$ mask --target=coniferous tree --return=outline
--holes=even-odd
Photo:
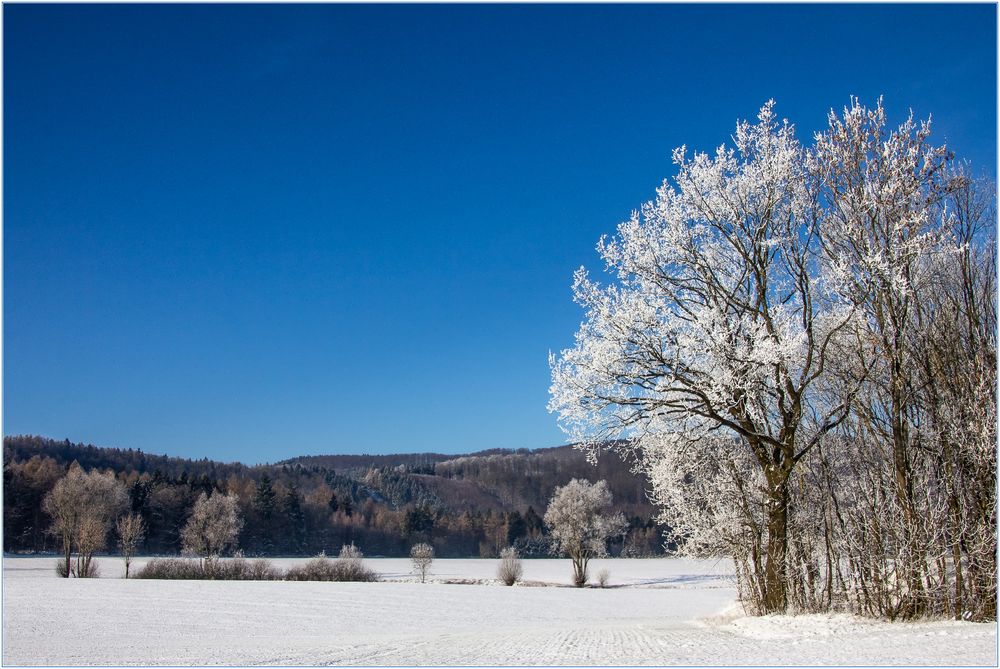
[[[253,510],[257,514],[259,522],[258,533],[255,543],[258,550],[266,554],[273,552],[274,548],[274,515],[276,504],[276,495],[270,478],[267,474],[263,474],[258,482],[252,503]]]
[[[529,506],[524,516],[524,520],[526,528],[526,533],[532,537],[536,537],[542,533],[543,529],[543,520],[537,513],[532,506]]]
[[[526,534],[527,527],[524,519],[519,512],[515,510],[508,513],[506,525],[507,535],[507,544],[511,545],[520,538]]]
[[[286,549],[290,554],[300,554],[304,551],[306,536],[306,519],[302,507],[302,498],[296,485],[292,483],[287,492],[284,499],[283,510],[287,538]]]

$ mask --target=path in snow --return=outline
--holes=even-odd
[[[996,664],[996,626],[946,621],[905,625],[863,621],[844,616],[749,619],[731,614],[734,594],[719,563],[685,560],[607,560],[613,582],[627,587],[595,589],[399,582],[357,583],[128,581],[117,578],[82,580],[56,578],[50,558],[4,558],[2,662],[6,665],[156,664],[243,665],[453,665],[902,664]],[[496,560],[437,560],[431,578],[485,581],[493,576]],[[524,561],[526,580],[565,582],[569,569],[567,560]],[[371,565],[391,579],[410,579],[406,560],[370,560]],[[117,577],[120,560],[102,559],[102,574]]]

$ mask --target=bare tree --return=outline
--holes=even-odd
[[[113,474],[94,471],[87,473],[74,461],[64,478],[59,480],[43,501],[43,509],[54,519],[50,531],[62,539],[65,569],[59,571],[68,577],[72,573],[83,578],[92,574],[91,560],[94,553],[104,548],[111,523],[125,508],[127,497],[124,485],[115,479]],[[75,546],[79,553],[75,569],[71,564],[72,553]]]
[[[145,525],[142,517],[138,514],[130,513],[119,518],[116,527],[119,538],[118,544],[124,560],[125,568],[125,578],[129,579],[130,562],[136,548],[143,538],[145,534]]]
[[[590,558],[606,556],[606,540],[624,532],[626,524],[622,513],[608,513],[613,498],[604,480],[593,484],[585,480],[573,479],[566,485],[556,489],[550,501],[543,520],[550,530],[553,551],[567,556],[571,559],[573,567],[573,584],[582,588],[588,580],[587,568]]]
[[[410,557],[415,572],[419,574],[421,583],[424,583],[429,569],[434,557],[434,550],[432,546],[426,543],[418,543],[411,548]]]
[[[230,547],[234,546],[243,524],[238,505],[238,498],[234,495],[213,494],[210,498],[203,492],[197,500],[186,524],[181,533],[184,552],[201,556],[203,568]]]

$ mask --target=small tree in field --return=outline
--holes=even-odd
[[[235,495],[227,495],[215,494],[209,497],[203,492],[196,502],[190,517],[181,534],[184,551],[202,557],[203,565],[222,554],[226,549],[234,545],[243,524]]]
[[[412,547],[410,553],[410,557],[414,567],[414,571],[420,575],[421,583],[425,582],[426,576],[434,557],[434,552],[433,547],[426,543],[419,543]]]
[[[606,540],[623,532],[626,521],[621,513],[607,514],[613,499],[604,481],[592,484],[585,480],[573,479],[566,485],[555,490],[544,517],[545,524],[550,528],[553,552],[567,555],[573,563],[573,584],[582,588],[588,580],[587,568],[590,558],[606,556]]]
[[[125,579],[129,578],[130,560],[136,548],[144,536],[145,532],[145,526],[141,516],[137,514],[131,513],[119,518],[116,527],[119,537],[119,547],[125,563]]]

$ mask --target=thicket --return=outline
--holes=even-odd
[[[361,551],[354,546],[344,546],[336,559],[330,559],[324,553],[301,565],[283,571],[264,558],[248,559],[240,555],[230,558],[193,559],[189,558],[152,558],[135,574],[135,578],[151,579],[206,580],[255,580],[373,582],[379,580],[379,575],[364,563]]]
[[[249,560],[241,556],[232,558],[203,560],[187,558],[153,558],[134,574],[134,578],[147,579],[212,580],[283,580],[284,576],[281,571],[266,559],[255,559]]]
[[[379,580],[379,574],[363,563],[363,553],[355,545],[344,545],[335,561],[322,554],[300,567],[294,567],[288,570],[285,576],[285,580],[298,581],[330,581],[353,582],[373,582]]]

